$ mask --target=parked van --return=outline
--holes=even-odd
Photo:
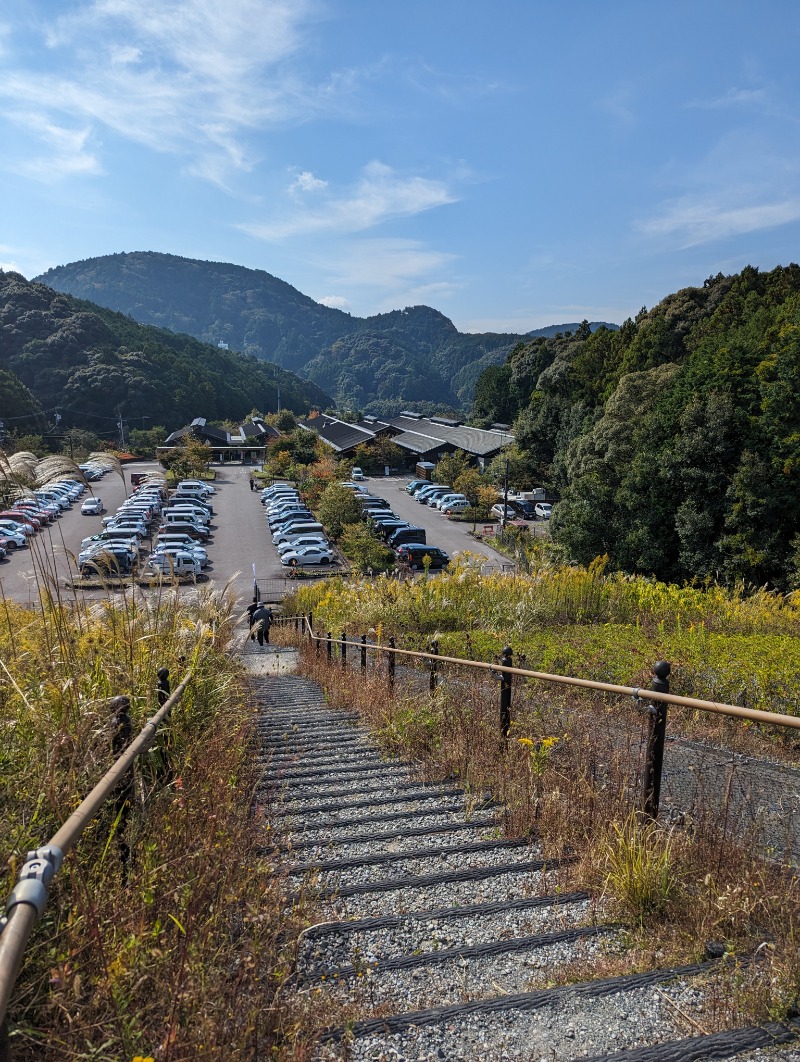
[[[210,500],[210,496],[204,492],[196,488],[178,488],[172,495],[170,500],[192,500],[207,506],[213,512]]]
[[[166,511],[162,517],[162,527],[189,534],[192,538],[206,540],[209,536],[209,530],[204,526],[187,517],[187,514],[177,511]]]
[[[388,539],[388,545],[394,549],[404,544],[411,543],[426,543],[426,533],[424,528],[411,526],[397,529]]]
[[[172,503],[162,512],[167,513],[180,512],[187,513],[198,522],[204,525],[210,524],[211,518],[209,513],[203,508],[189,502],[180,502],[178,503]]]
[[[314,533],[324,533],[324,529],[321,523],[315,522],[308,522],[306,523],[294,524],[273,535],[273,542],[276,546],[297,536]]]

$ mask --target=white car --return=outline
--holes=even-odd
[[[361,467],[356,466],[351,469],[351,479],[354,481],[363,481],[365,477],[363,471]]]
[[[186,551],[180,551],[175,553],[169,552],[153,553],[148,557],[147,566],[153,570],[165,575],[183,575],[188,574],[197,575],[201,573],[201,563],[193,554]]]
[[[534,510],[536,518],[548,520],[551,517],[552,507],[551,503],[541,502],[537,502],[535,505]]]
[[[82,503],[80,511],[82,515],[98,515],[102,513],[104,509],[102,498],[98,496],[85,499]]]
[[[0,534],[10,535],[11,534],[20,534],[26,537],[35,534],[34,528],[29,524],[16,521],[9,519],[0,519]]]
[[[153,550],[153,555],[160,554],[167,554],[173,556],[183,553],[190,553],[200,564],[201,569],[207,567],[208,563],[208,555],[206,550],[202,546],[198,545],[158,543]]]
[[[281,543],[276,547],[280,557],[297,549],[308,546],[317,546],[325,548],[329,547],[329,541],[325,535],[315,535],[310,534],[300,536],[288,541]]]
[[[23,548],[26,544],[26,535],[21,531],[17,531],[10,528],[0,528],[0,537],[7,540],[11,549]]]
[[[321,565],[326,566],[336,562],[336,557],[332,550],[322,545],[298,547],[294,550],[289,551],[281,556],[281,563],[286,566],[292,566]]]

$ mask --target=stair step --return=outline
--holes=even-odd
[[[336,1044],[348,1033],[347,1057],[351,1059],[374,1057],[368,1053],[372,1043],[379,1043],[385,1052],[396,1051],[395,1057],[489,1059],[506,1057],[521,1059],[573,1059],[584,1055],[593,1044],[593,1032],[582,1033],[582,1015],[592,1015],[591,1025],[601,1029],[604,1043],[611,1037],[625,1046],[645,1046],[643,1041],[662,1045],[666,1017],[661,1014],[653,988],[677,979],[693,978],[709,970],[714,963],[706,962],[679,967],[656,970],[529,992],[515,993],[381,1016],[330,1029],[323,1038]],[[343,1057],[338,1053],[322,1053],[322,1059]]]
[[[275,809],[273,817],[280,818],[298,815],[316,815],[339,810],[353,810],[358,808],[375,807],[398,802],[398,794],[382,795],[373,792],[372,796],[356,800],[344,799],[333,802],[316,804],[310,803],[301,807],[294,806],[300,801],[293,801],[289,807]],[[436,790],[402,790],[404,802],[421,802],[443,798],[459,797],[463,799],[465,792],[461,789],[448,789]]]
[[[410,853],[383,852],[364,855],[355,858],[313,861],[291,867],[288,872],[292,874],[352,869],[360,867],[385,864],[412,857]],[[529,847],[529,842],[525,839],[497,840],[481,841],[459,846],[441,846],[419,849],[413,853],[413,858],[420,860],[463,855],[471,853],[482,853],[488,851]]]
[[[451,949],[443,949],[376,960],[366,961],[362,964],[312,969],[301,975],[301,982],[347,979],[367,974],[374,975],[403,970],[410,970],[478,958],[489,957],[533,950],[563,943],[571,943],[586,937],[593,937],[618,931],[619,926],[586,926],[550,933],[518,937],[507,940],[495,940],[473,945],[464,945]]]

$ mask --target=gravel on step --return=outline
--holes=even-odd
[[[331,997],[341,1003],[358,1002],[365,1016],[378,1007],[395,1011],[419,1010],[531,991],[546,986],[553,970],[577,960],[587,960],[604,954],[609,946],[609,940],[600,935],[600,931],[589,928],[586,936],[557,942],[532,944],[529,949],[516,945],[507,953],[487,956],[451,955],[443,962],[424,963],[426,956],[417,956],[420,965],[406,969],[384,969],[381,964],[373,968],[358,954],[354,955],[356,973],[344,968],[340,974],[331,973],[327,987]],[[302,990],[313,998],[319,986],[318,982]]]
[[[685,1030],[677,1025],[676,1010],[685,1009],[684,997],[691,984],[686,975],[703,972],[706,963],[685,969],[670,981],[670,971],[657,971],[629,979],[617,979],[536,992],[466,1003],[354,1023],[354,1038],[320,1047],[317,1058],[326,1062],[347,1058],[351,1062],[373,1059],[442,1059],[467,1061],[504,1059],[558,1062],[656,1044],[685,1037]]]
[[[304,937],[298,962],[302,970],[325,966],[333,967],[352,962],[355,951],[367,962],[424,952],[572,928],[592,922],[592,910],[588,896],[577,894],[579,898],[570,900],[568,894],[566,903],[557,897],[518,901],[503,908],[493,905],[471,905],[462,910],[438,908],[431,912],[412,912],[404,917],[390,918],[390,925],[360,926],[358,922]],[[535,901],[539,906],[521,906]]]
[[[512,899],[522,896],[541,895],[546,889],[546,874],[523,864],[510,869],[505,868],[482,880],[440,881],[425,885],[416,885],[411,881],[405,884],[398,884],[390,890],[376,892],[372,891],[347,897],[335,896],[326,901],[324,909],[328,919],[340,919],[373,917],[386,910],[401,913],[435,906],[483,903]]]

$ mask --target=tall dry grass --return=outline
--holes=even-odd
[[[228,650],[234,619],[227,596],[204,589],[190,597],[169,590],[147,595],[133,589],[90,605],[59,598],[45,582],[40,609],[21,608],[8,601],[0,602],[0,824],[0,887],[8,895],[27,850],[44,844],[113,761],[110,696],[129,695],[135,731],[156,708],[156,670],[168,667],[174,684],[191,668],[193,678],[165,733],[135,769],[131,817],[118,817],[113,802],[101,812],[68,858],[54,885],[48,908],[30,943],[10,1012],[10,1041],[15,1060],[128,1060],[138,1056],[165,1061],[305,1056],[280,1007],[281,986],[290,972],[301,914],[283,911],[283,884],[270,856],[260,849],[265,834],[253,798],[258,781],[252,753],[254,713],[251,696]]]

